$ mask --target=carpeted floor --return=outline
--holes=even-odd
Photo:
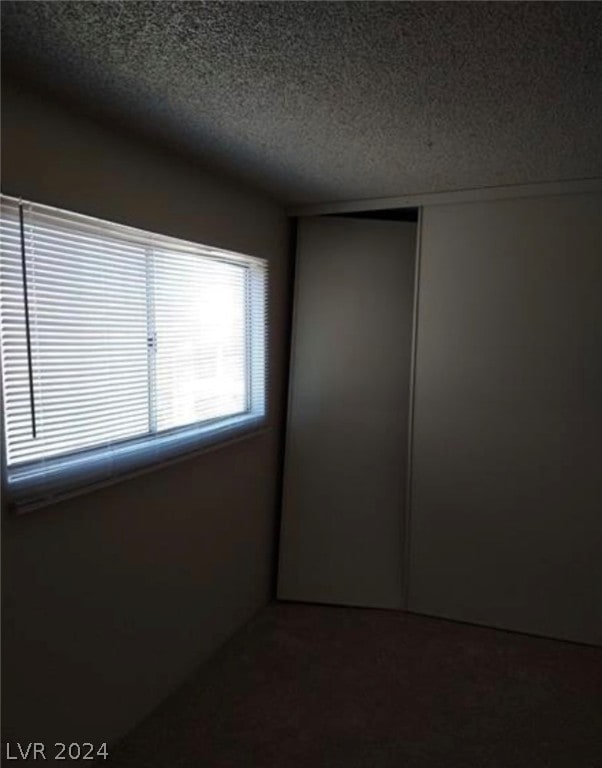
[[[108,764],[132,768],[503,768],[602,768],[602,649],[593,648],[390,611],[275,603],[264,610],[191,678],[185,687],[171,698],[115,748]]]

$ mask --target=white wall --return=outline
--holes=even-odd
[[[162,233],[265,257],[270,262],[270,374],[271,430],[266,434],[18,518],[4,512],[3,555],[3,737],[11,741],[112,741],[130,728],[185,678],[190,671],[271,598],[284,378],[287,354],[289,257],[287,218],[275,204],[255,193],[83,118],[15,84],[3,84],[2,142],[3,192]]]

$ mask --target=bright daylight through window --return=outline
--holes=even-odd
[[[267,267],[264,260],[194,244],[2,196],[0,298],[5,454],[9,489],[16,499],[52,496],[89,483],[104,482],[118,474],[192,450],[261,423],[265,415],[266,307]]]

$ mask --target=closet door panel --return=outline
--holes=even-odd
[[[508,629],[602,644],[602,197],[600,193],[428,207],[423,210],[416,366],[411,528],[410,610]]]
[[[298,232],[295,311],[281,539],[278,597],[286,599],[375,607],[400,607],[402,602],[409,387],[412,327],[416,225],[409,223],[330,218],[301,219]]]

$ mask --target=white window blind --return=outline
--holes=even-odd
[[[139,468],[150,462],[164,460],[260,422],[265,414],[266,266],[263,260],[168,238],[2,196],[0,297],[3,303],[0,314],[5,449],[8,486],[16,500],[53,496]]]
[[[154,257],[154,330],[156,341],[155,368],[155,400],[156,428],[163,431],[199,421],[204,421],[247,411],[248,405],[247,269],[241,265],[218,262],[209,258],[184,255],[176,257],[168,251],[157,251]]]

